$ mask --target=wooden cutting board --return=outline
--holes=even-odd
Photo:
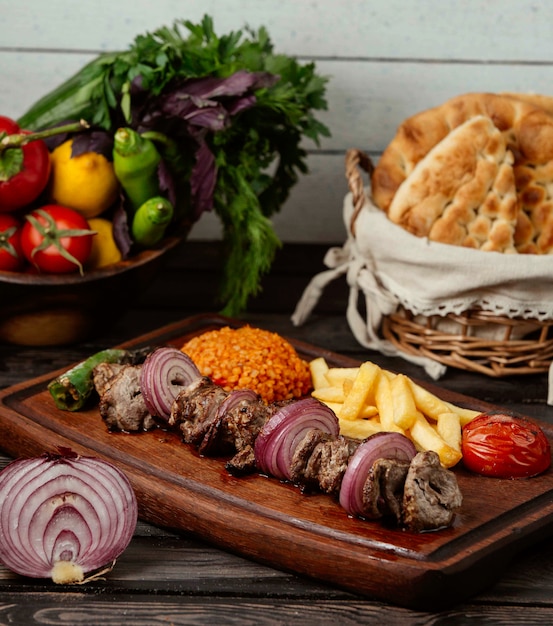
[[[323,494],[303,495],[297,487],[257,475],[241,478],[228,475],[222,458],[200,458],[193,448],[182,443],[176,434],[160,430],[139,434],[108,433],[95,406],[78,413],[58,411],[45,387],[58,371],[0,391],[0,447],[11,456],[33,456],[67,445],[79,453],[98,456],[113,462],[129,476],[137,495],[142,520],[190,533],[230,551],[277,568],[313,578],[347,590],[406,607],[427,610],[439,610],[473,595],[496,581],[511,557],[530,543],[550,535],[553,529],[553,471],[528,480],[498,480],[471,475],[460,468],[455,469],[465,501],[451,528],[442,531],[415,534],[348,517],[335,500]],[[218,316],[196,316],[127,342],[124,347],[168,344],[179,347],[189,336],[225,325],[237,326],[241,323]],[[302,342],[289,340],[305,359],[323,356],[333,366],[354,366],[356,361]],[[425,385],[444,399],[480,411],[500,408],[430,385]],[[553,428],[546,424],[540,424],[551,441]]]

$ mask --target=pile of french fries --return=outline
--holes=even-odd
[[[439,398],[403,374],[395,374],[369,361],[362,363],[359,367],[349,368],[330,367],[322,356],[309,362],[313,385],[312,395],[332,409],[338,417],[341,435],[361,439],[382,431],[393,431],[402,433],[411,439],[418,450],[432,450],[437,453],[443,466],[452,467],[461,460],[461,431],[463,426],[477,416],[479,412],[454,405]]]

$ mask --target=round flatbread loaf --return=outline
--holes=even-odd
[[[411,173],[398,188],[388,209],[389,218],[415,235],[450,244],[501,252],[515,252],[514,236],[519,208],[513,170],[513,154],[508,150],[503,136],[490,119],[484,116],[475,116],[454,129],[418,162]]]
[[[541,94],[531,93],[502,92],[499,95],[512,98],[526,103],[538,108],[545,110],[549,115],[553,114],[553,97]]]
[[[515,248],[518,252],[546,253],[553,250],[553,112],[553,100],[546,96],[522,95],[518,98],[516,94],[471,93],[455,97],[441,105],[414,115],[403,122],[398,129],[396,135],[383,153],[371,176],[372,193],[375,204],[387,212],[398,189],[411,174],[420,161],[455,129],[476,116],[487,117],[502,134],[507,150],[513,154],[513,172],[519,206],[514,238]],[[481,247],[490,244],[490,249],[494,248],[493,242],[482,242]]]

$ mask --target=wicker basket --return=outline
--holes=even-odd
[[[553,319],[544,321],[505,317],[479,309],[469,310],[460,314],[436,315],[427,317],[413,314],[404,308],[400,308],[396,313],[384,317],[381,327],[382,336],[404,353],[426,357],[448,366],[481,373],[494,377],[547,372],[553,360]],[[350,229],[355,236],[355,221],[365,202],[365,188],[364,175],[370,176],[373,168],[370,158],[360,150],[352,149],[346,152],[346,176],[352,196],[354,209]]]

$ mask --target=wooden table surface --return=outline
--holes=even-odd
[[[88,624],[249,624],[423,624],[553,624],[553,539],[543,540],[516,557],[485,592],[449,610],[435,613],[414,611],[355,595],[321,583],[263,566],[170,530],[139,522],[134,538],[106,580],[73,587],[57,586],[47,581],[23,578],[0,566],[0,624]],[[202,308],[207,300],[189,300],[190,307],[166,305],[172,300],[147,297],[101,336],[74,346],[41,348],[0,345],[0,389],[76,362],[96,351],[196,313],[214,311]],[[400,359],[390,359],[363,349],[352,336],[343,314],[323,304],[304,326],[297,328],[291,324],[289,311],[270,312],[257,305],[240,318],[254,324],[358,359],[369,360],[424,380],[424,372]],[[440,385],[545,421],[553,421],[553,408],[546,405],[547,376],[540,375],[496,380],[462,371],[448,370]],[[4,465],[9,459],[1,454],[0,460]],[[158,283],[152,291],[162,289]]]

